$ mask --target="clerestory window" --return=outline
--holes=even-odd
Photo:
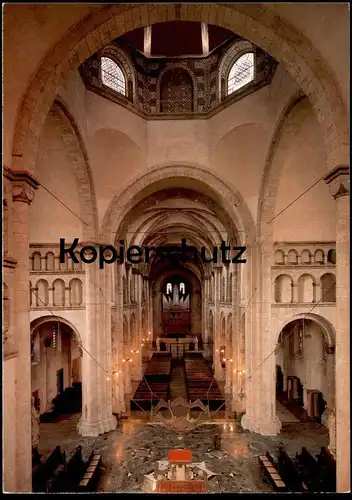
[[[233,64],[231,68],[228,76],[227,87],[227,94],[229,95],[243,87],[249,83],[254,79],[254,52],[247,52],[238,58]]]
[[[110,58],[106,57],[101,57],[101,73],[102,83],[106,86],[123,95],[126,96],[126,80],[123,72],[118,64]]]

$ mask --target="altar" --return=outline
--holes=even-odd
[[[171,353],[172,358],[182,358],[185,353],[192,352],[198,352],[202,353],[203,351],[199,349],[199,341],[194,337],[173,338],[169,337],[163,337],[157,339],[156,344],[157,351],[164,351]]]

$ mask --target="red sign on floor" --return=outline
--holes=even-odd
[[[156,493],[197,493],[208,492],[204,481],[190,481],[192,480],[186,481],[176,481],[158,480],[156,486]]]
[[[168,457],[169,462],[172,463],[191,463],[192,461],[192,454],[191,450],[175,449],[171,450],[169,450]]]

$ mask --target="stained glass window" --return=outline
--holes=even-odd
[[[119,65],[111,59],[107,57],[101,57],[101,69],[102,83],[108,87],[126,96],[126,84],[125,77]]]
[[[234,63],[229,73],[228,80],[228,95],[236,91],[246,85],[254,79],[254,53],[248,52],[237,59]]]

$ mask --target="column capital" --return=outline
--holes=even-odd
[[[349,178],[350,170],[348,166],[341,165],[336,167],[327,174],[324,178],[325,182],[329,185],[332,196],[336,199],[340,197],[340,196],[344,196],[349,195],[350,188],[349,187]]]
[[[23,171],[14,171],[8,168],[9,167],[4,167],[4,174],[12,183],[12,194],[13,200],[30,204],[34,198],[35,191],[40,184],[29,172]]]

